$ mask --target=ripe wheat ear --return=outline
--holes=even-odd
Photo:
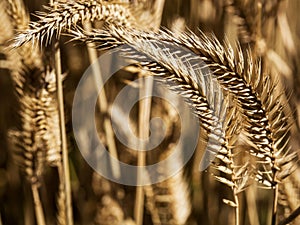
[[[61,165],[61,145],[59,137],[58,116],[56,94],[55,77],[50,65],[45,65],[48,61],[34,44],[28,43],[18,48],[12,49],[5,48],[5,53],[9,62],[14,66],[9,69],[14,82],[16,95],[20,105],[18,113],[21,120],[21,125],[15,130],[11,130],[8,135],[12,144],[14,157],[17,164],[19,164],[31,186],[35,208],[37,223],[41,225],[45,223],[43,212],[43,207],[39,195],[40,180],[44,173],[44,168],[48,165],[58,167]],[[29,17],[21,0],[8,0],[5,5],[6,13],[10,20],[9,24],[13,27],[6,39],[9,40],[14,36],[13,31],[27,29],[29,28]]]
[[[90,34],[74,33],[75,39],[90,42],[94,42],[100,48],[112,48],[124,43],[128,43],[135,47],[137,41],[146,40],[149,42],[154,40],[166,43],[174,43],[179,46],[183,46],[199,56],[208,66],[211,70],[213,74],[225,90],[232,94],[237,100],[239,108],[245,120],[244,127],[248,134],[250,149],[250,153],[257,158],[256,173],[256,179],[266,187],[271,189],[275,188],[274,195],[274,216],[276,211],[278,192],[278,182],[280,182],[292,172],[290,168],[296,158],[296,153],[290,153],[289,142],[289,126],[287,117],[282,110],[284,106],[280,101],[279,96],[274,91],[277,82],[272,82],[269,77],[262,74],[259,63],[253,63],[249,52],[245,63],[242,51],[238,48],[238,54],[235,55],[232,48],[226,41],[223,47],[220,42],[214,37],[210,38],[203,34],[199,38],[192,33],[184,34],[177,38],[168,31],[160,32],[159,34],[151,32],[145,32],[129,29],[125,29],[113,26],[108,28],[108,31],[100,31]],[[147,52],[147,48],[141,48],[140,51]]]
[[[138,61],[143,68],[149,71],[162,81],[168,84],[169,88],[183,96],[199,119],[202,125],[207,132],[208,136],[207,153],[210,153],[204,157],[207,161],[206,164],[211,163],[213,155],[222,163],[215,163],[215,169],[221,172],[221,176],[215,176],[217,180],[227,185],[232,188],[235,198],[233,201],[227,200],[224,201],[238,209],[238,205],[237,194],[242,191],[247,187],[250,176],[248,169],[248,165],[237,166],[234,158],[239,154],[233,154],[230,145],[234,145],[235,141],[226,139],[230,139],[233,135],[239,125],[231,122],[232,113],[227,114],[227,102],[226,98],[221,96],[222,91],[215,82],[212,77],[204,79],[210,74],[203,74],[201,70],[205,70],[205,65],[199,64],[200,59],[187,53],[178,47],[173,49],[170,45],[165,45],[156,40],[143,39],[139,36],[129,35],[121,31],[112,35],[115,39],[100,33],[95,33],[90,36],[85,32],[78,30],[73,32],[74,39],[88,42],[92,42],[100,49],[109,49],[127,43],[134,49],[140,52],[140,54],[130,48],[124,49],[124,56]],[[239,219],[237,218],[237,225]]]
[[[14,38],[14,43],[13,47],[18,47],[30,41],[36,41],[39,43],[49,44],[53,37],[54,34],[58,38],[63,30],[65,31],[76,25],[85,21],[103,21],[106,23],[112,23],[117,25],[130,27],[135,22],[134,18],[131,14],[127,4],[122,3],[97,0],[98,1],[90,0],[86,1],[82,0],[76,1],[72,0],[67,2],[59,1],[55,8],[49,7],[45,7],[48,11],[47,13],[43,12],[37,12],[38,22],[30,22],[30,28],[24,31],[23,31]]]

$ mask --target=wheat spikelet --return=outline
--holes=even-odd
[[[61,145],[59,123],[58,107],[57,103],[56,90],[56,80],[54,70],[50,70],[49,67],[43,75],[41,83],[45,86],[40,90],[41,94],[39,98],[39,103],[41,111],[44,115],[44,120],[42,120],[39,126],[44,130],[44,135],[43,133],[42,140],[44,141],[46,149],[46,157],[47,163],[51,166],[59,166],[61,162]]]
[[[17,31],[24,30],[29,28],[29,22],[30,22],[28,13],[26,12],[25,7],[22,0],[8,0],[6,6],[6,12],[7,14],[10,18],[10,22],[12,25],[12,31]],[[42,68],[42,59],[41,54],[39,50],[35,45],[30,44],[26,44],[16,50],[22,59],[23,64],[28,68],[32,69],[37,68]],[[10,49],[9,48],[8,53],[9,53],[14,50]],[[13,34],[12,33],[10,37],[8,40],[12,38]]]
[[[15,37],[15,42],[14,47],[20,46],[32,40],[42,43],[44,40],[47,45],[55,34],[57,38],[60,35],[61,31],[69,29],[80,22],[86,21],[90,21],[92,22],[96,20],[101,21],[108,23],[114,23],[121,26],[130,26],[134,21],[126,4],[119,3],[113,2],[108,2],[100,0],[78,1],[72,1],[65,2],[59,1],[54,9],[50,7],[45,8],[50,12],[46,13],[42,12],[37,13],[37,17],[40,19],[36,22],[31,22],[30,28]]]
[[[23,164],[25,171],[33,171],[33,168],[37,168],[37,172],[29,172],[38,174],[34,179],[39,178],[42,173],[42,168],[46,162],[50,165],[56,165],[61,161],[60,144],[57,122],[58,118],[56,101],[53,95],[53,88],[51,91],[51,85],[53,85],[53,72],[47,71],[41,74],[37,73],[32,79],[40,80],[43,84],[44,88],[38,88],[32,84],[32,86],[26,82],[22,89],[16,87],[18,90],[18,96],[20,104],[20,109],[19,113],[23,124],[19,130],[12,133],[12,137],[14,143],[19,150],[19,154],[23,154],[24,162],[19,161],[19,164]],[[35,166],[30,164],[37,164],[40,166]],[[31,168],[25,168],[30,165]],[[42,77],[35,77],[40,75]],[[21,145],[25,142],[24,146]]]
[[[222,177],[215,177],[220,181],[224,183],[228,186],[233,190],[234,195],[241,193],[249,184],[251,174],[251,170],[248,164],[250,163],[239,164],[238,162],[240,150],[236,149],[237,148],[236,143],[239,138],[239,134],[242,127],[240,118],[238,118],[238,114],[237,109],[234,105],[228,108],[228,112],[225,118],[223,125],[223,129],[225,130],[225,134],[227,147],[227,152],[224,152],[223,155],[228,157],[228,162],[225,164],[214,164],[213,167],[214,169],[219,171],[225,175]]]

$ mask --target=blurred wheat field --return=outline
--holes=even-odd
[[[300,224],[299,112],[300,102],[300,28],[298,16],[300,5],[298,0],[70,0],[0,0],[0,93],[0,225],[92,224],[111,225],[194,225],[198,224],[269,225]],[[187,152],[196,126],[200,129],[196,150],[190,159],[185,159],[183,154],[156,172],[163,177],[169,169],[187,160],[185,167],[164,181],[142,186],[131,186],[112,181],[98,174],[89,164],[80,152],[91,152],[95,146],[90,133],[78,129],[81,146],[74,132],[74,97],[80,80],[90,65],[99,57],[124,45],[123,55],[131,64],[116,72],[107,82],[102,80],[99,66],[93,67],[94,81],[83,90],[87,95],[94,84],[100,85],[105,82],[104,90],[98,95],[94,117],[97,137],[115,159],[127,164],[137,166],[153,165],[167,158],[178,148],[183,152]],[[126,105],[133,101],[133,95],[118,96],[126,86],[132,87],[140,98],[127,115],[123,108],[117,107],[116,117],[109,118],[115,99],[120,98]],[[135,145],[135,139],[131,135],[145,139],[150,135],[157,138],[164,134],[164,139],[151,152],[136,151],[128,146]],[[99,161],[95,163],[100,167],[104,165],[116,177],[126,174],[116,163]],[[160,97],[141,98],[154,93],[156,81],[162,83],[175,93],[176,97],[165,92],[160,93]],[[200,172],[199,167],[205,154],[213,154],[209,167]],[[164,121],[164,130],[159,127],[153,131],[149,120],[157,117]],[[113,70],[116,62],[112,57],[104,69]],[[115,135],[115,128],[125,136],[125,144]],[[181,115],[177,109],[182,108],[185,100],[187,109]],[[183,132],[186,138],[184,142],[179,141]],[[88,115],[83,107],[81,117]],[[126,126],[132,129],[132,133],[127,133]],[[195,124],[193,118],[200,122]]]

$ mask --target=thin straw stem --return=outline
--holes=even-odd
[[[235,209],[235,223],[236,225],[240,225],[240,217],[239,219],[240,208],[238,195],[235,193],[234,194],[234,198],[236,206]]]
[[[278,200],[278,194],[279,196],[278,188],[278,184],[276,184],[275,187],[273,195],[273,199],[272,212],[272,225],[276,225],[277,210]]]
[[[60,53],[59,44],[57,41],[55,44],[55,69],[56,73],[57,91],[58,100],[59,114],[60,129],[62,154],[63,168],[64,179],[63,179],[65,183],[66,209],[66,224],[71,225],[73,225],[73,219],[71,193],[70,173],[69,169],[68,152],[67,143],[66,132],[65,128],[64,107],[63,93],[62,78],[61,68]]]
[[[40,195],[38,189],[38,184],[36,183],[32,184],[31,183],[31,187],[33,198],[35,211],[36,221],[38,225],[46,225],[45,220],[43,209],[40,198]]]
[[[97,51],[95,47],[96,47],[94,43],[88,43],[88,49],[87,47],[89,58],[89,60],[92,65],[94,78],[96,85],[103,87],[103,82],[100,68],[99,63],[95,63],[97,62]],[[118,156],[117,149],[114,137],[114,134],[111,123],[108,117],[104,116],[104,133],[105,131],[107,141],[108,149],[112,157],[114,157],[118,162]],[[105,91],[104,90],[99,93],[98,104],[99,109],[102,114],[105,115],[108,111],[108,103]],[[121,176],[120,167],[118,163],[114,163],[114,161],[111,161],[112,170],[113,176],[117,179]],[[85,30],[87,31],[91,31],[92,30],[91,23],[87,22],[83,24]]]
[[[151,97],[145,98],[143,97],[151,95],[153,86],[153,77],[149,77],[146,79],[140,79],[140,93],[139,100],[140,98],[139,111],[139,137],[143,140],[148,139],[149,131],[149,122],[151,111],[151,101],[152,101]],[[143,225],[144,201],[144,194],[142,186],[138,186],[136,192],[135,216],[137,225]],[[143,175],[141,167],[145,166],[146,158],[145,148],[146,147],[142,144],[139,145],[138,160],[138,184]]]
[[[139,137],[144,140],[149,137],[149,122],[151,111],[151,104],[152,98],[141,99],[146,95],[151,96],[152,91],[153,87],[153,77],[149,77],[140,81],[140,96],[139,96],[141,100],[139,104]],[[137,186],[136,192],[136,196],[134,212],[134,216],[136,221],[136,225],[143,225],[144,203],[144,192],[142,186]],[[155,10],[153,14],[154,22],[154,29],[158,30],[160,26],[165,0],[157,0],[153,6]],[[145,151],[140,151],[145,149],[145,146],[140,146],[138,154],[137,164],[138,168],[138,184],[140,179],[142,179],[141,169],[139,167],[145,166],[146,158]]]
[[[61,59],[59,44],[58,40],[56,40],[54,44],[55,70],[56,77],[57,93],[58,102],[59,118],[60,131],[61,141],[62,157],[63,167],[63,171],[64,179],[60,179],[60,182],[64,181],[65,201],[66,201],[65,206],[66,204],[66,224],[69,225],[73,225],[73,219],[71,193],[71,189],[70,176],[68,156],[67,140],[66,135],[65,125],[65,121],[64,114],[65,116],[64,108],[63,87],[62,82]],[[56,8],[55,3],[55,1],[51,0],[50,1],[50,5]]]

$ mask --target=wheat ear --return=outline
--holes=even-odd
[[[48,107],[49,100],[52,104],[50,91],[47,86],[49,77],[47,72],[41,64],[42,60],[41,53],[30,45],[25,45],[20,48],[11,50],[5,49],[5,53],[8,61],[15,65],[9,68],[12,77],[15,84],[16,94],[20,104],[19,114],[21,119],[21,125],[17,130],[8,132],[15,150],[14,155],[16,161],[23,170],[31,186],[34,204],[36,220],[38,224],[45,224],[44,214],[39,192],[40,183],[40,179],[43,174],[44,167],[45,162],[48,161],[48,156],[50,152],[49,143],[56,144],[49,135],[53,130],[49,129],[48,121],[53,119],[51,110]],[[15,1],[7,1],[5,7],[0,9],[6,9],[7,16],[11,19],[7,24],[13,28],[10,32],[6,32],[7,38],[11,38],[14,30],[19,29],[23,29],[28,26],[29,19],[22,1],[17,0]]]
[[[49,44],[55,34],[57,39],[60,35],[61,31],[65,31],[69,29],[73,26],[84,21],[103,21],[107,23],[114,23],[121,26],[130,26],[134,21],[132,16],[129,11],[128,7],[125,4],[104,1],[100,0],[91,0],[85,1],[81,0],[77,1],[72,0],[67,2],[57,1],[54,8],[52,7],[45,7],[49,11],[48,13],[42,12],[38,12],[36,16],[40,19],[36,22],[31,22],[30,29],[25,30],[14,38],[15,42],[14,47],[20,46],[32,40],[36,42]]]
[[[124,208],[121,203],[124,197],[124,190],[119,185],[109,181],[100,176],[94,172],[92,180],[92,187],[94,192],[98,199],[96,213],[94,221],[94,224],[99,225],[115,225],[119,224],[130,225],[135,225],[136,223],[130,218],[126,218],[126,214]]]
[[[280,102],[279,97],[274,91],[276,83],[271,82],[269,76],[262,76],[259,64],[253,64],[251,57],[249,53],[245,63],[240,49],[236,57],[233,53],[232,47],[227,43],[223,47],[215,37],[209,38],[203,34],[199,38],[193,34],[184,34],[177,38],[170,32],[162,32],[158,34],[150,32],[144,32],[133,30],[126,30],[114,27],[107,31],[96,33],[89,35],[76,34],[76,39],[98,42],[100,48],[111,48],[119,45],[122,43],[133,43],[134,38],[138,40],[144,39],[162,41],[166,43],[173,43],[185,47],[195,53],[206,63],[222,86],[226,90],[233,94],[237,100],[240,109],[247,122],[244,127],[247,131],[251,146],[250,151],[257,159],[257,180],[269,188],[275,188],[274,205],[274,215],[276,210],[276,205],[278,182],[290,174],[289,169],[284,169],[283,166],[289,163],[288,159],[297,157],[295,153],[289,153],[288,143],[289,125],[287,121],[287,116],[282,112],[284,107]],[[144,48],[140,51],[146,52],[148,50]]]
[[[219,117],[226,117],[226,103],[222,109],[221,99],[216,98],[215,93],[219,93],[222,91],[211,85],[213,82],[204,83],[203,74],[192,74],[189,72],[194,70],[198,71],[201,70],[201,65],[196,66],[195,62],[200,63],[196,59],[191,56],[182,54],[181,57],[175,55],[183,49],[173,49],[167,45],[162,45],[157,41],[144,39],[139,36],[130,35],[125,30],[114,30],[113,37],[116,38],[115,43],[110,36],[109,40],[100,34],[97,37],[97,34],[87,37],[79,31],[74,33],[75,39],[81,39],[88,42],[92,41],[100,48],[109,48],[114,47],[123,43],[128,43],[137,50],[144,53],[151,58],[153,62],[142,55],[137,54],[136,51],[127,50],[125,54],[127,58],[137,59],[145,69],[160,77],[169,84],[169,87],[184,97],[189,103],[194,112],[199,118],[203,127],[207,130],[209,142],[207,148],[207,152],[216,156],[226,166],[215,166],[216,169],[223,173],[222,176],[215,176],[217,180],[229,186],[233,191],[235,199],[234,202],[225,200],[225,202],[236,208],[236,223],[239,223],[238,214],[238,193],[244,190],[248,183],[249,175],[247,165],[239,167],[235,165],[234,155],[228,147],[228,143],[233,144],[232,140],[228,142],[225,139],[225,130],[222,124],[225,121]],[[231,138],[236,126],[228,126],[231,127],[227,132],[228,138]],[[183,61],[187,62],[191,66],[186,66]],[[212,105],[219,106],[212,109]],[[224,175],[232,174],[228,178]],[[211,98],[210,102],[211,106],[207,100]],[[210,161],[210,157],[204,157]]]
[[[257,175],[256,179],[265,186],[274,189],[273,218],[273,224],[276,220],[278,189],[278,183],[291,173],[290,169],[293,164],[296,157],[296,153],[290,152],[289,143],[289,131],[290,125],[288,121],[289,115],[284,114],[284,106],[280,101],[280,97],[275,91],[277,83],[271,81],[269,76],[263,76],[259,64],[253,64],[250,54],[248,54],[247,60],[244,66],[244,58],[240,50],[236,59],[230,46],[225,43],[226,49],[214,38],[210,39],[206,37],[194,37],[183,35],[176,43],[182,44],[197,54],[207,63],[222,86],[234,95],[239,103],[241,111],[244,115],[247,122],[245,128],[248,133],[249,139],[255,146],[250,152],[254,154],[258,159]],[[167,35],[171,40],[176,41],[172,36]]]

